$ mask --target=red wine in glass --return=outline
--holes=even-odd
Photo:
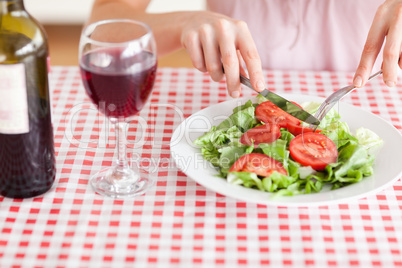
[[[149,52],[142,52],[129,58],[121,58],[124,53],[124,48],[108,48],[96,50],[83,55],[80,64],[81,71],[85,88],[88,95],[101,112],[108,117],[117,118],[126,118],[137,114],[143,107],[152,91],[156,73],[156,64],[155,55]]]
[[[114,198],[123,198],[132,197],[144,193],[153,185],[153,181],[149,176],[145,176],[140,170],[136,171],[129,166],[126,158],[124,132],[126,122],[141,111],[151,93],[155,79],[157,66],[155,41],[150,27],[143,23],[127,19],[110,19],[96,22],[85,27],[80,38],[79,58],[82,81],[88,96],[102,114],[108,117],[115,127],[117,159],[112,167],[104,169],[93,175],[89,182],[92,187],[97,193]]]

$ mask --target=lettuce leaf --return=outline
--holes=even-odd
[[[338,162],[327,166],[326,170],[328,174],[328,181],[332,183],[340,182],[343,183],[354,183],[358,182],[363,179],[364,176],[369,176],[373,174],[372,165],[373,165],[374,157],[369,155],[366,149],[362,146],[351,142],[343,147],[339,153],[338,158]]]
[[[217,130],[224,130],[229,129],[234,126],[239,127],[237,128],[243,132],[245,132],[250,129],[259,122],[255,119],[255,110],[254,106],[250,106],[238,111],[237,111],[231,115],[217,126]]]
[[[355,135],[357,139],[359,144],[363,146],[366,150],[367,149],[369,154],[374,154],[380,149],[382,144],[383,144],[383,141],[377,134],[370,130],[366,128],[360,127],[362,128],[357,129]]]
[[[262,191],[266,191],[261,180],[255,173],[249,172],[230,172],[227,177],[228,182],[232,184],[241,185],[248,188],[254,188],[258,189]]]

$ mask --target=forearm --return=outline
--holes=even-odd
[[[124,1],[97,1],[95,3],[90,17],[88,23],[106,19],[121,18],[128,18],[141,21],[147,24],[151,27],[155,37],[158,49],[158,56],[164,55],[181,48],[182,47],[181,40],[181,36],[182,30],[185,26],[187,21],[192,17],[194,12],[176,12],[157,14],[146,13],[146,9],[147,5],[143,3],[135,5]]]

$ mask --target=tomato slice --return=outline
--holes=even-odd
[[[256,127],[255,127],[249,130],[243,134],[240,140],[241,143],[247,145],[254,145],[254,147],[258,147],[258,144],[263,143],[271,143],[278,139],[281,135],[280,129],[278,125],[274,124],[267,124]]]
[[[229,171],[232,172],[240,172],[238,171],[252,172],[264,177],[268,177],[275,171],[287,175],[287,171],[286,170],[281,163],[270,157],[264,154],[258,153],[251,153],[242,156],[235,162]]]
[[[255,112],[257,119],[265,123],[278,124],[280,127],[285,128],[287,124],[287,122],[292,122],[297,125],[298,124],[300,124],[300,120],[294,117],[280,109],[280,108],[271,102],[269,101],[265,101],[257,106]]]
[[[326,136],[322,134],[310,132],[308,132],[297,136],[290,142],[289,147],[290,154],[293,159],[299,163],[305,166],[311,166],[315,170],[319,171],[324,170],[327,165],[331,163],[335,163],[337,161],[338,153],[337,148],[334,142]]]
[[[287,122],[286,128],[289,132],[295,136],[297,136],[297,135],[309,132],[314,132],[314,129],[308,128],[309,127],[304,127],[299,124],[295,124],[292,122]],[[320,133],[321,131],[320,129],[316,129],[315,132],[316,133]]]

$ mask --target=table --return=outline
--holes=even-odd
[[[131,124],[128,131],[129,155],[132,163],[146,169],[156,180],[156,185],[146,194],[130,200],[114,200],[96,195],[88,185],[88,178],[103,166],[111,165],[114,154],[115,139],[111,128],[86,97],[77,67],[53,66],[50,78],[58,173],[53,188],[43,196],[25,200],[0,198],[0,267],[265,267],[402,267],[402,183],[400,179],[393,185],[373,195],[343,204],[315,207],[276,207],[243,202],[212,192],[197,184],[176,168],[170,157],[169,142],[173,132],[183,119],[207,106],[230,99],[227,95],[225,84],[212,82],[208,76],[193,69],[179,68],[159,68],[155,88],[149,102],[140,115],[146,119],[137,124]],[[329,72],[294,72],[266,71],[268,87],[277,92],[326,96],[341,86],[350,83],[353,74]],[[352,93],[344,100],[377,114],[394,125],[397,129],[402,130],[402,86],[389,90],[378,77],[365,88]],[[251,96],[253,91],[245,89],[242,95]],[[183,117],[176,113],[175,109],[182,111]]]

